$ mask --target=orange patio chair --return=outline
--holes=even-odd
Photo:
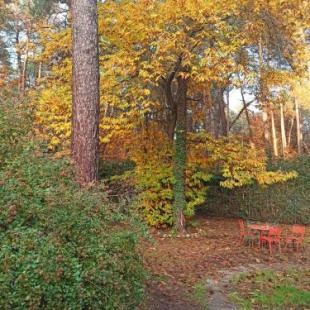
[[[244,222],[241,218],[240,220],[239,218],[238,223],[240,231],[240,246],[245,240],[250,241],[251,241],[251,245],[253,248],[254,242],[254,241],[256,238],[257,237],[256,234],[253,233],[249,231],[248,232],[245,226]]]
[[[291,234],[287,235],[285,239],[285,249],[289,243],[292,243],[294,249],[294,244],[296,247],[297,253],[299,249],[299,244],[300,246],[304,238],[305,232],[305,226],[301,225],[293,225],[291,228]]]
[[[269,229],[267,236],[261,236],[261,241],[263,246],[266,241],[268,243],[270,255],[272,252],[272,244],[278,244],[279,251],[281,254],[281,238],[282,228],[276,227],[274,227]]]

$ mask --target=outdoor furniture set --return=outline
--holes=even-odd
[[[282,228],[278,226],[270,224],[249,224],[245,225],[244,220],[240,219],[239,218],[238,222],[240,230],[240,245],[245,241],[249,241],[253,248],[255,242],[257,242],[258,246],[262,247],[268,244],[270,255],[272,252],[272,246],[273,244],[277,245],[280,253],[281,253],[281,241],[284,240],[285,242],[285,249],[290,243],[298,252],[300,246],[303,241],[305,233],[305,226],[301,225],[295,225],[291,226],[290,233],[285,236],[282,235]]]

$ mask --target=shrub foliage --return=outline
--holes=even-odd
[[[294,170],[298,173],[297,177],[283,183],[274,184],[267,187],[254,184],[233,190],[222,188],[216,186],[210,186],[208,194],[207,204],[202,208],[206,211],[219,215],[232,216],[241,216],[248,219],[275,222],[299,223],[310,224],[309,210],[310,198],[309,194],[310,190],[310,155],[305,155],[299,157],[287,160],[280,160],[270,165],[269,169],[275,171],[279,169],[283,171],[289,171]]]
[[[52,158],[52,154],[42,152],[35,142],[31,142],[30,135],[27,142],[17,138],[14,147],[16,156],[12,157],[9,144],[6,153],[10,156],[1,155],[5,163],[0,168],[0,291],[0,309],[135,309],[143,297],[145,275],[140,254],[137,250],[138,239],[144,228],[134,218],[119,211],[117,205],[113,206],[107,203],[104,191],[100,186],[81,191],[72,180],[70,164],[65,158]]]

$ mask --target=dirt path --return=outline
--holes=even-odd
[[[226,294],[231,277],[237,274],[257,268],[286,268],[293,266],[309,267],[310,250],[308,242],[299,254],[290,250],[284,251],[281,256],[277,251],[270,257],[268,250],[253,249],[245,245],[240,247],[238,243],[238,234],[237,221],[233,219],[209,218],[196,218],[197,228],[188,229],[188,235],[183,237],[169,237],[168,231],[152,231],[156,244],[150,245],[145,255],[145,262],[152,275],[148,285],[149,299],[144,307],[150,310],[171,310],[192,310],[207,309],[213,310],[237,309],[229,301]],[[284,231],[288,228],[284,226]]]

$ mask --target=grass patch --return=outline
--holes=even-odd
[[[209,308],[209,303],[207,297],[206,286],[205,281],[202,281],[198,283],[192,288],[194,289],[193,298],[194,301],[201,306],[201,309],[206,310],[210,309]]]
[[[291,269],[286,271],[264,270],[259,270],[247,273],[244,273],[235,277],[231,281],[232,288],[230,291],[230,299],[234,302],[240,305],[240,309],[305,309],[310,306],[310,270]]]

